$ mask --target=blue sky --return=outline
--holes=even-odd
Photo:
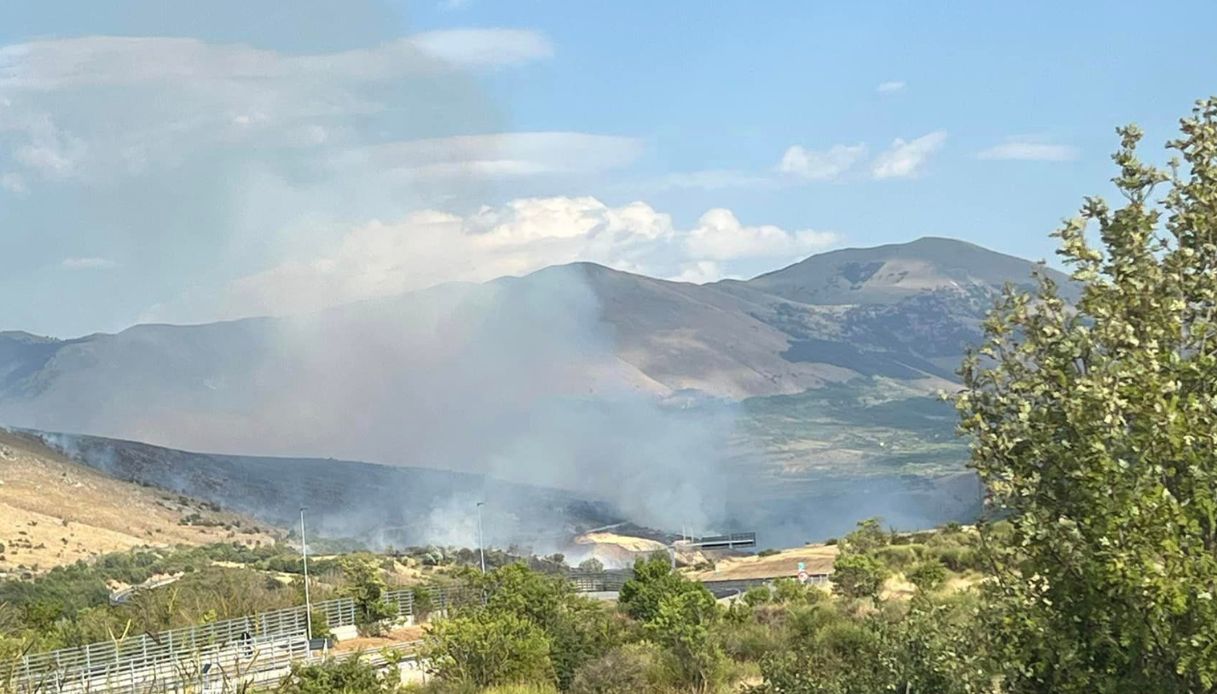
[[[905,241],[924,235],[953,236],[1033,259],[1051,256],[1049,232],[1089,194],[1106,193],[1116,124],[1140,122],[1154,156],[1195,99],[1217,92],[1217,4],[1210,2],[835,3],[571,2],[190,2],[9,2],[0,8],[0,258],[0,328],[68,336],[149,321],[184,322],[299,311],[456,280],[480,280],[581,258],[658,276],[699,281],[754,274],[828,248]]]

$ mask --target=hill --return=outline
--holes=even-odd
[[[878,508],[878,513],[934,523],[953,519],[975,499],[960,476],[966,452],[953,438],[954,414],[933,396],[955,387],[954,371],[1004,282],[1028,283],[1035,264],[958,241],[929,237],[905,244],[832,251],[753,279],[699,285],[655,279],[581,262],[481,284],[451,284],[300,316],[248,319],[189,326],[138,325],[121,332],[63,340],[0,332],[0,423],[51,431],[70,431],[212,453],[315,461],[265,478],[266,489],[293,489],[291,479],[327,466],[329,457],[485,475],[524,486],[569,489],[574,498],[605,500],[640,524],[669,527],[700,523],[743,494],[747,504],[798,503],[792,488],[821,500],[826,488]],[[916,488],[914,508],[887,496]],[[802,526],[833,529],[819,518]]]
[[[111,477],[72,460],[32,436],[0,429],[0,552],[0,575],[41,572],[106,553],[144,546],[198,545],[233,540],[248,544],[275,542],[271,530],[245,516],[221,510],[205,501]]]
[[[16,438],[66,466],[71,466],[111,486],[137,482],[136,490],[151,487],[172,492],[167,498],[198,499],[190,504],[219,504],[280,527],[295,528],[301,507],[307,507],[308,525],[319,534],[334,538],[347,538],[379,546],[406,546],[432,543],[477,546],[475,504],[484,498],[497,501],[486,513],[492,522],[486,529],[486,540],[501,546],[528,541],[558,545],[579,530],[618,520],[607,506],[582,500],[564,492],[508,483],[485,476],[341,460],[219,455],[189,452],[123,440],[29,431]]]

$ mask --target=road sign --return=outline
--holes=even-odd
[[[800,570],[798,573],[798,579],[800,583],[806,583],[809,577],[808,573],[804,570]]]

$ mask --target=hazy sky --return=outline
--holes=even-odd
[[[1217,92],[1217,2],[826,3],[822,2],[612,2],[445,0],[422,2],[43,1],[0,4],[0,327],[63,336],[118,330],[140,321],[186,322],[303,310],[455,280],[481,280],[577,259],[692,282],[755,274],[832,247],[910,240],[921,235],[951,235],[1034,259],[1052,254],[1048,232],[1088,194],[1107,192],[1114,125],[1137,120],[1157,151],[1195,99]]]

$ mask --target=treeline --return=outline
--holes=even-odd
[[[560,575],[537,572],[518,562],[483,575],[472,570],[463,577],[483,598],[458,607],[429,627],[420,656],[434,680],[412,691],[461,694],[480,692],[571,692],[578,694],[709,692],[966,692],[987,676],[974,659],[954,656],[976,644],[976,597],[969,589],[980,577],[971,567],[979,534],[961,527],[911,534],[886,531],[873,519],[842,540],[841,570],[852,577],[839,585],[837,594],[787,578],[720,602],[703,586],[673,571],[666,555],[638,562],[616,605],[578,595]],[[397,680],[344,660],[299,668],[282,685],[286,692],[392,692],[400,688]]]

